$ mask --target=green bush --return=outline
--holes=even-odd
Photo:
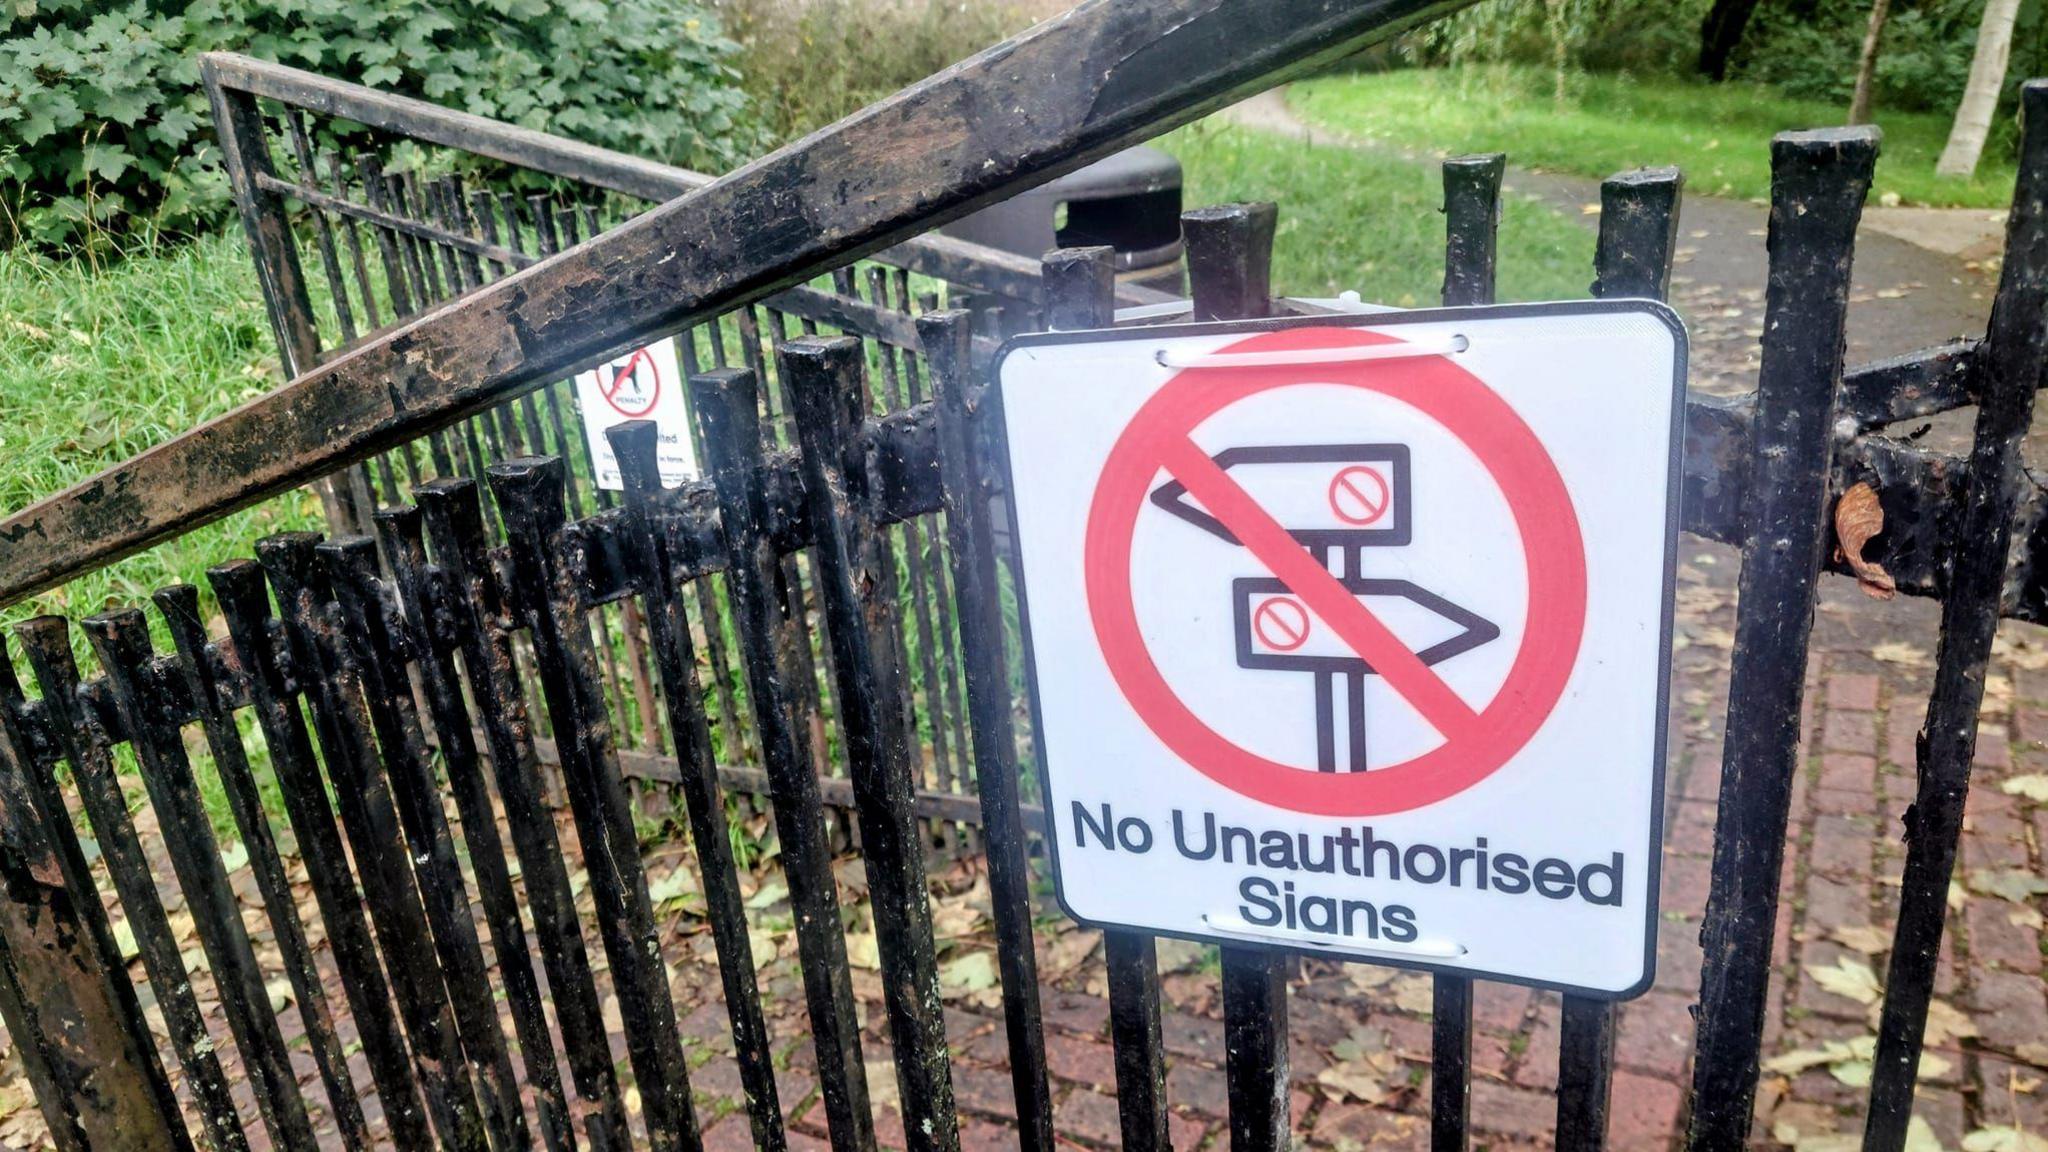
[[[196,58],[204,50],[227,49],[447,104],[474,113],[675,163],[720,170],[754,151],[760,140],[732,63],[738,47],[724,37],[714,15],[694,0],[130,0],[0,0],[0,245],[25,239],[48,246],[73,243],[96,228],[121,236],[147,223],[158,231],[191,232],[219,219],[227,198]]]
[[[998,42],[1028,26],[1034,17],[1066,7],[1054,0],[714,0],[725,26],[744,49],[737,66],[768,130],[779,140],[791,139],[839,119]]]

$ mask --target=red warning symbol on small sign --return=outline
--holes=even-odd
[[[1407,524],[1394,539],[1372,539],[1370,526],[1401,506],[1407,481],[1356,462],[1328,474],[1327,505],[1345,529],[1290,528],[1235,476],[1232,461],[1298,459],[1301,453],[1254,446],[1209,455],[1190,437],[1203,422],[1243,400],[1304,383],[1300,370],[1279,366],[1187,369],[1163,385],[1132,418],[1110,451],[1092,499],[1085,535],[1085,595],[1097,640],[1110,673],[1143,724],[1188,764],[1233,792],[1305,814],[1360,815],[1405,811],[1455,795],[1493,774],[1517,754],[1552,714],[1576,662],[1587,614],[1587,563],[1576,512],[1555,462],[1524,420],[1485,383],[1445,357],[1420,357],[1392,369],[1368,362],[1317,365],[1316,383],[1368,390],[1416,409],[1469,449],[1503,498],[1522,548],[1529,612],[1505,680],[1489,700],[1468,701],[1432,665],[1497,635],[1491,623],[1404,581],[1340,576],[1324,560],[1324,549],[1355,552],[1364,544],[1406,543]],[[1429,751],[1367,771],[1334,773],[1269,759],[1217,731],[1171,688],[1138,621],[1132,585],[1132,548],[1141,512],[1155,505],[1243,548],[1270,577],[1245,582],[1271,589],[1251,610],[1251,631],[1268,656],[1252,653],[1253,668],[1305,646],[1317,621],[1341,647],[1331,659],[1377,677],[1441,737]],[[1468,626],[1465,637],[1419,651],[1404,643],[1374,605],[1391,597],[1417,603]],[[1237,353],[1387,342],[1390,336],[1354,330],[1304,328],[1263,333],[1215,351]],[[1353,446],[1351,456],[1390,456],[1382,446]],[[1149,491],[1162,471],[1170,480],[1159,492]]]
[[[637,350],[620,365],[606,365],[599,368],[602,393],[607,404],[623,416],[632,419],[643,418],[654,410],[659,400],[663,383],[650,348],[644,347]]]
[[[1273,597],[1262,602],[1253,615],[1253,627],[1260,641],[1270,649],[1281,652],[1291,652],[1300,648],[1308,641],[1310,630],[1308,614],[1298,601],[1285,597]]]
[[[1332,511],[1340,521],[1360,527],[1369,526],[1381,519],[1391,505],[1391,490],[1385,478],[1373,467],[1362,465],[1352,465],[1339,470],[1332,478],[1328,491],[1328,498]]]

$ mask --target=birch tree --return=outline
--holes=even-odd
[[[1959,105],[1948,141],[1935,167],[1938,176],[1971,177],[1981,156],[2004,83],[2020,0],[1987,0],[1963,97]]]

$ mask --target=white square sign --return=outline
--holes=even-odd
[[[675,340],[672,336],[620,356],[575,377],[576,397],[597,482],[602,489],[623,491],[622,475],[604,431],[612,427],[636,419],[654,420],[658,427],[658,459],[661,483],[672,488],[699,476],[685,386],[678,367]]]
[[[1684,331],[1672,311],[1649,301],[1603,301],[1048,334],[1013,340],[997,366],[998,407],[1059,899],[1080,921],[1239,944],[1265,944],[1626,998],[1652,982],[1685,361]]]

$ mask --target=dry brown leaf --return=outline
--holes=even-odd
[[[1884,530],[1884,513],[1876,491],[1867,482],[1860,482],[1847,490],[1837,502],[1834,517],[1838,556],[1847,563],[1866,593],[1875,599],[1888,600],[1896,596],[1896,583],[1883,566],[1864,557],[1863,551],[1868,542]]]

